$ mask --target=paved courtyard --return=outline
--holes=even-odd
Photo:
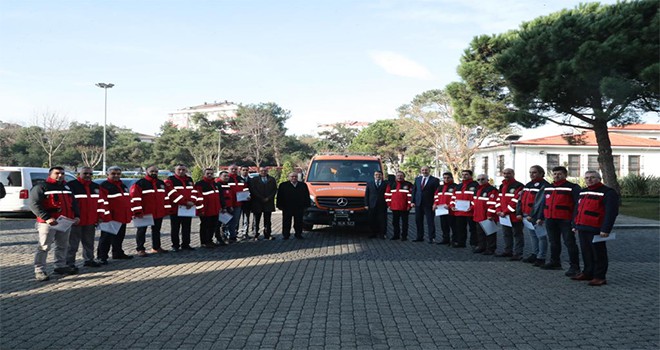
[[[368,239],[368,234],[322,228],[305,234],[305,240],[280,240],[280,216],[274,214],[276,241],[247,241],[212,250],[163,254],[123,261],[111,260],[110,265],[99,268],[82,268],[80,275],[57,277],[47,282],[34,282],[32,262],[37,243],[32,220],[0,219],[0,349],[449,349],[657,349],[660,345],[660,233],[656,227],[618,229],[618,240],[609,244],[610,264],[607,287],[593,287],[566,278],[561,271],[543,271],[528,264],[473,254],[468,250],[432,244]],[[124,246],[127,253],[135,253],[135,229],[129,228]],[[193,228],[193,246],[199,246],[197,219]],[[164,234],[163,245],[169,247],[169,234]],[[164,222],[164,231],[169,233],[169,221]],[[52,251],[48,260],[52,271]]]

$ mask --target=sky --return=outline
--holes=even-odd
[[[47,112],[60,114],[72,121],[104,124],[104,92],[94,84],[101,82],[116,84],[108,93],[108,123],[130,128],[139,133],[156,134],[170,112],[202,103],[227,100],[237,103],[273,102],[292,112],[286,126],[292,134],[313,134],[317,125],[349,120],[370,121],[396,117],[396,109],[424,91],[444,88],[448,83],[460,80],[456,72],[462,52],[476,35],[501,33],[519,27],[520,23],[566,8],[574,8],[581,1],[565,0],[473,0],[291,1],[223,0],[213,1],[138,0],[122,1],[72,1],[0,0],[0,120],[27,125],[37,115]],[[552,127],[546,127],[532,134],[551,133]]]

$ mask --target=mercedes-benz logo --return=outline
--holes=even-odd
[[[338,198],[336,202],[338,206],[345,207],[348,203],[348,202],[347,198],[341,197],[342,198]]]

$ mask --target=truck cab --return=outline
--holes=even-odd
[[[318,155],[313,157],[309,164],[305,178],[305,182],[308,187],[310,195],[310,207],[306,209],[303,220],[305,229],[310,230],[315,225],[326,225],[348,227],[363,225],[368,223],[367,211],[365,207],[364,199],[367,182],[373,180],[374,171],[383,171],[383,166],[380,157],[344,154],[335,155]]]

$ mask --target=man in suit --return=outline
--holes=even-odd
[[[365,194],[365,206],[368,210],[369,223],[371,228],[372,234],[369,238],[386,238],[387,216],[387,205],[385,199],[385,195],[386,185],[383,180],[383,173],[380,171],[374,171],[374,180],[367,183]]]
[[[251,193],[251,209],[254,215],[253,228],[254,239],[258,241],[259,233],[259,229],[262,213],[264,220],[264,236],[267,241],[275,238],[271,236],[271,215],[275,208],[274,198],[277,193],[277,184],[275,178],[268,175],[268,169],[262,166],[259,170],[259,176],[251,179],[249,185]]]
[[[278,189],[277,196],[277,208],[282,210],[282,233],[284,239],[289,239],[291,227],[292,219],[296,238],[303,239],[302,234],[304,209],[308,207],[310,203],[309,192],[306,184],[298,181],[298,174],[292,171],[288,176],[289,181],[281,183]]]
[[[440,183],[438,178],[430,175],[430,168],[424,165],[421,169],[421,176],[419,176],[415,179],[415,183],[412,200],[415,211],[415,216],[417,232],[417,237],[413,242],[422,242],[424,239],[424,221],[426,221],[428,231],[428,242],[433,243],[435,236],[435,217],[433,208],[435,192],[438,188]]]

